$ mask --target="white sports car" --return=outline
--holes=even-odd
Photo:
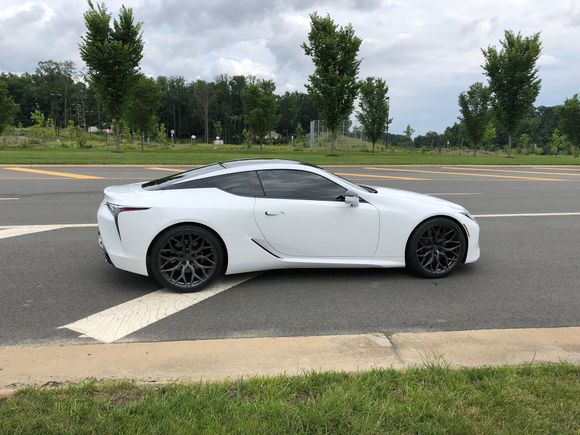
[[[479,257],[479,225],[464,207],[438,198],[395,189],[358,185],[315,166],[287,160],[252,159],[212,164],[148,182],[108,187],[98,211],[99,243],[107,260],[117,268],[144,275],[152,275],[165,287],[181,292],[198,291],[220,275],[281,268],[358,267],[407,267],[423,277],[436,278],[446,276],[461,263],[475,262]]]

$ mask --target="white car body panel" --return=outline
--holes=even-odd
[[[286,268],[349,267],[405,267],[405,247],[411,233],[422,221],[435,216],[446,216],[456,220],[466,229],[468,246],[465,263],[475,262],[479,257],[479,226],[461,206],[438,198],[406,191],[376,187],[377,193],[372,193],[341,178],[315,167],[293,163],[257,161],[246,166],[220,170],[198,177],[215,176],[229,173],[273,169],[289,169],[316,173],[350,190],[354,190],[362,201],[356,208],[339,201],[296,200],[239,196],[214,188],[163,190],[144,190],[141,183],[107,187],[97,215],[99,229],[104,249],[115,267],[147,276],[147,254],[156,236],[172,226],[190,223],[206,226],[218,234],[224,243],[228,257],[226,274]],[[142,207],[146,210],[123,212],[118,215],[118,230],[107,202],[128,207]],[[265,213],[283,213],[269,216]]]
[[[373,257],[377,248],[380,230],[378,209],[369,203],[362,203],[357,207],[351,207],[342,202],[267,198],[256,198],[254,216],[265,241],[277,252],[286,257],[339,257],[364,258]],[[350,236],[356,233],[356,237]]]

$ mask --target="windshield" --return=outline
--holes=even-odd
[[[214,164],[206,166],[197,168],[181,172],[157,179],[142,184],[142,188],[149,188],[153,190],[164,189],[168,186],[173,184],[177,181],[185,178],[189,178],[201,175],[223,169],[223,166],[220,164]]]

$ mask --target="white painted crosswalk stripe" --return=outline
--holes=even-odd
[[[4,226],[0,226],[0,239],[31,234],[48,231],[66,228],[93,228],[97,227],[97,224],[53,224],[51,225],[24,225]]]
[[[202,291],[193,293],[178,293],[163,289],[145,295],[84,318],[72,323],[59,327],[69,329],[80,333],[84,337],[90,337],[103,343],[111,343],[171,315],[190,307],[220,293],[244,282],[256,276],[256,274],[227,276],[217,283]]]

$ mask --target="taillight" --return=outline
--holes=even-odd
[[[120,239],[121,237],[118,221],[118,217],[121,212],[135,211],[141,211],[149,209],[149,207],[130,207],[107,202],[106,204],[108,208],[111,212],[113,216],[115,221],[115,225],[118,232]]]

